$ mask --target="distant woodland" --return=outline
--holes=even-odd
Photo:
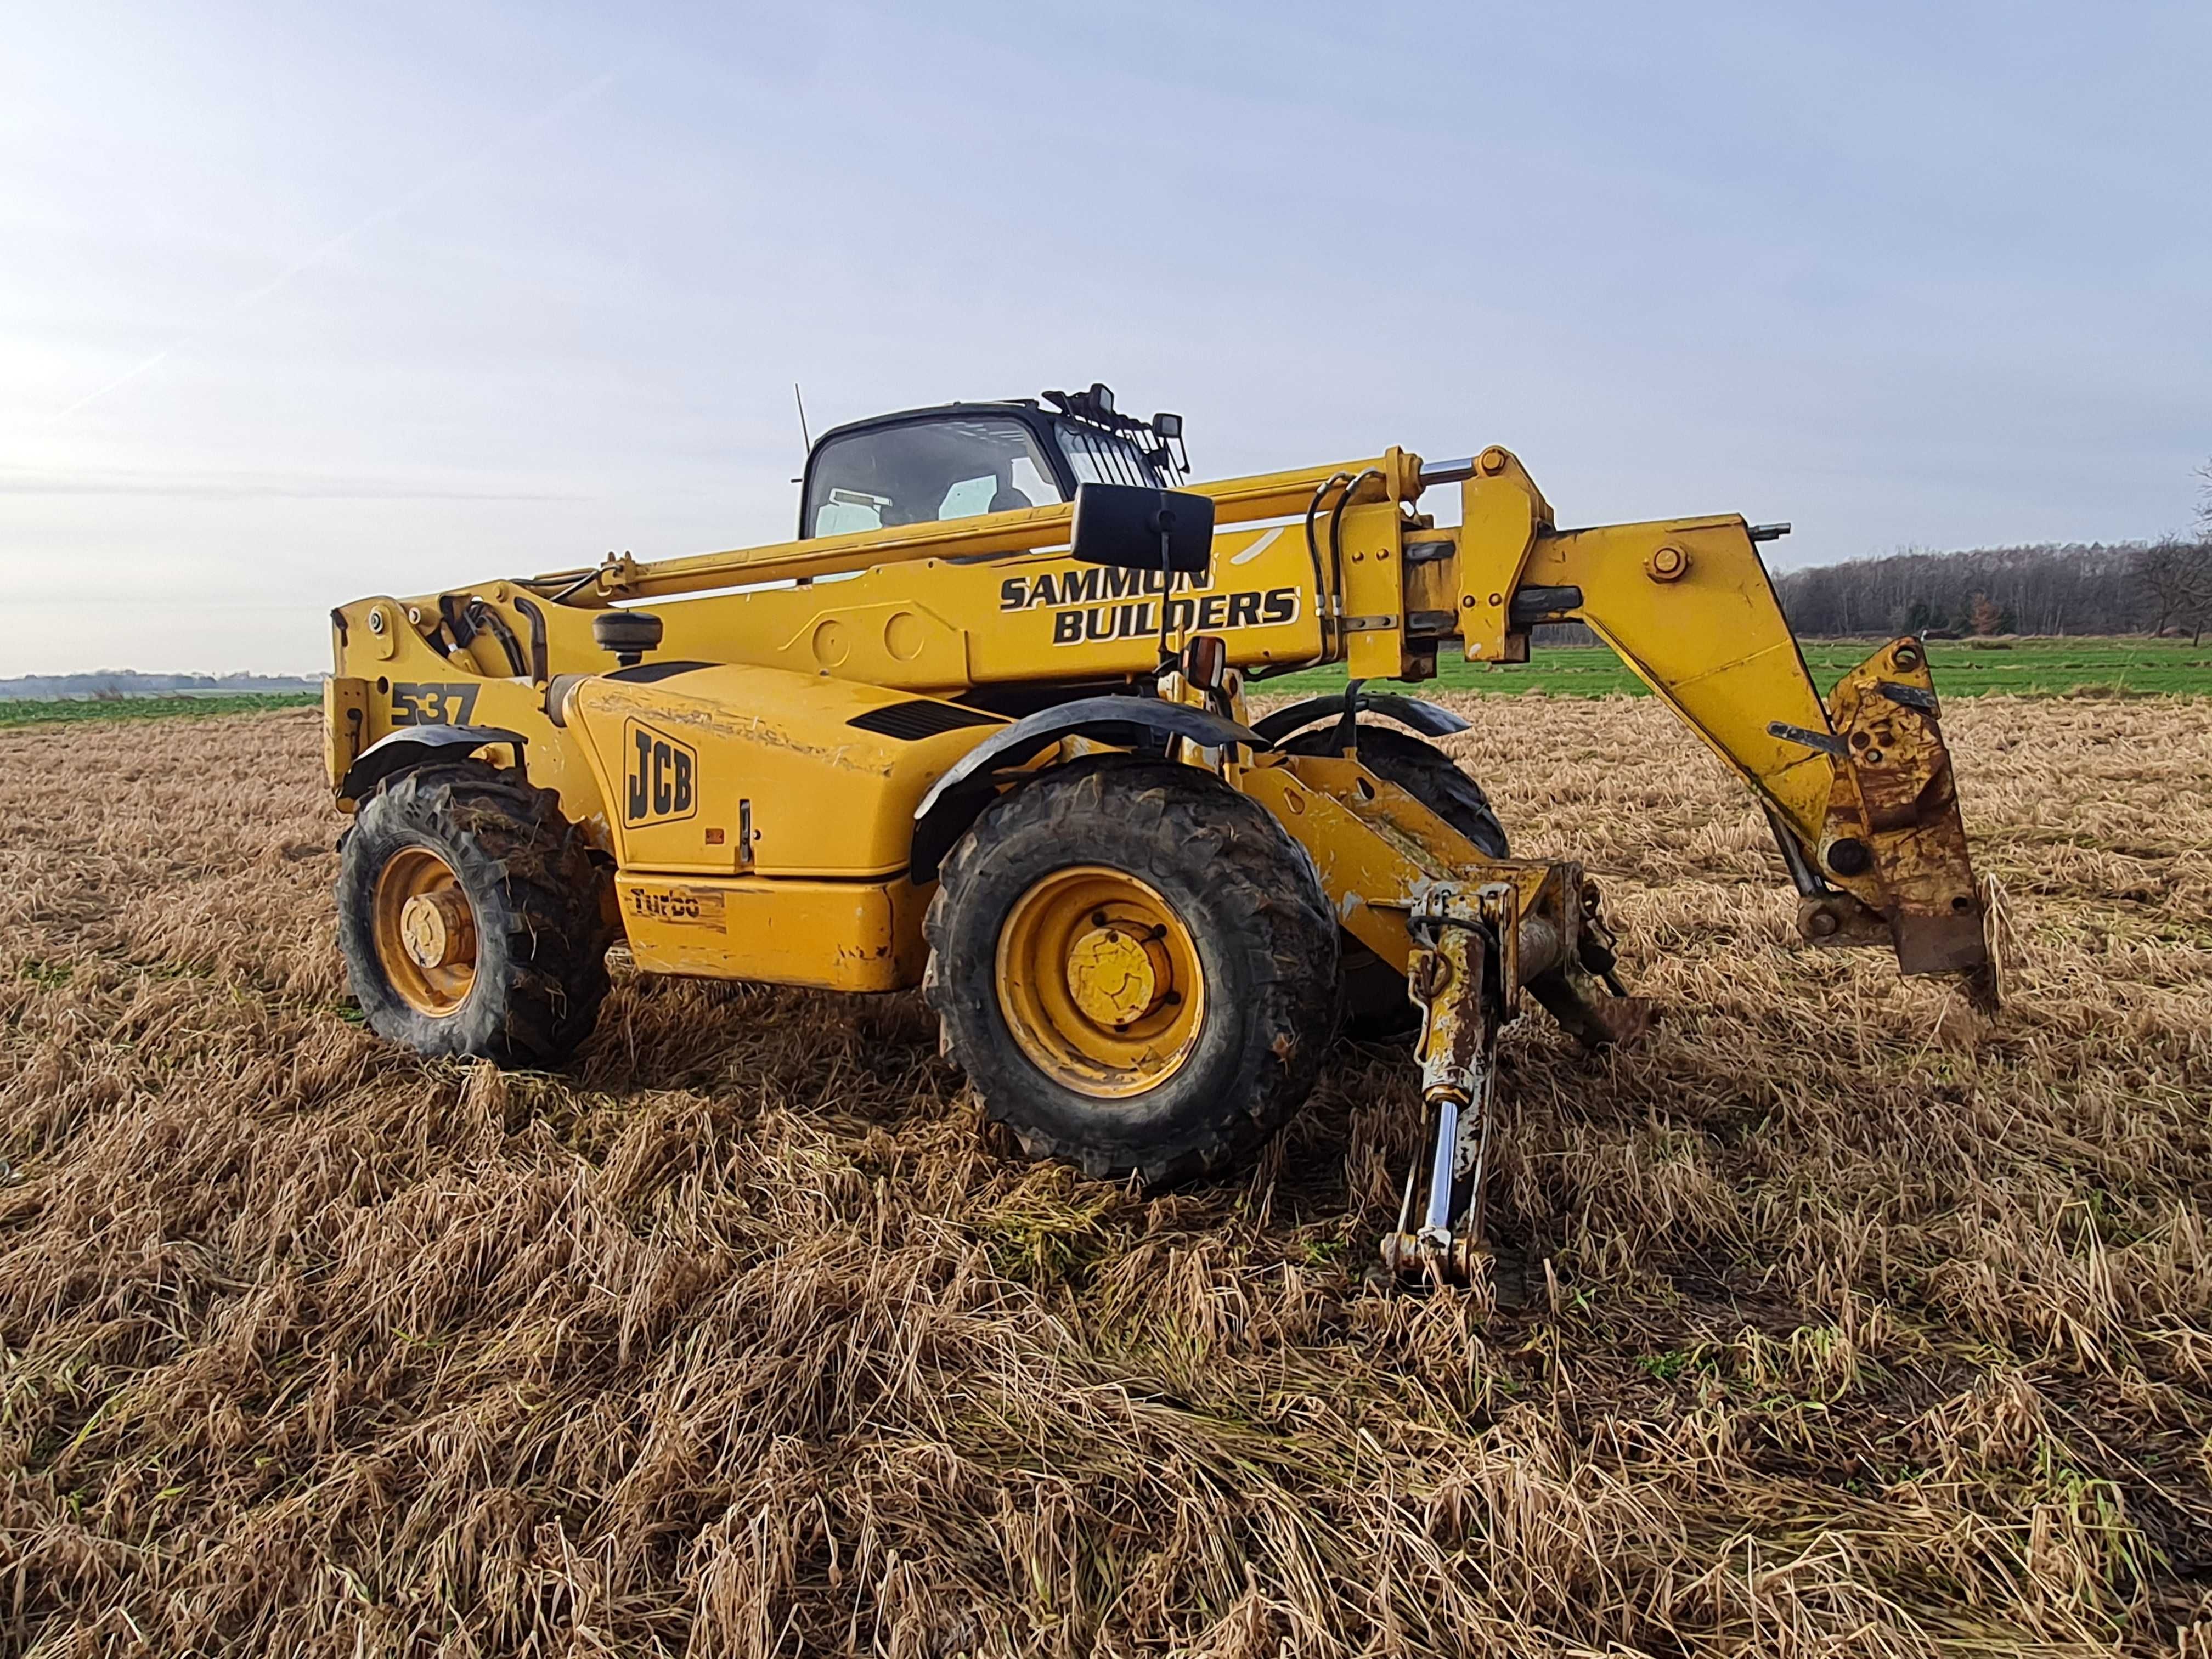
[[[2212,625],[2212,542],[2172,541],[2155,544],[2031,545],[1942,553],[1915,551],[1790,572],[1775,579],[1778,596],[1796,633],[1807,636],[1928,635],[2115,635],[2159,632],[2193,634]]]
[[[33,675],[0,678],[0,700],[86,698],[112,699],[155,696],[312,692],[320,690],[321,677],[273,676],[242,672],[221,675],[187,673],[149,673],[132,671],[103,671],[63,675]]]

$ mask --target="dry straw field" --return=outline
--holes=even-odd
[[[1593,1063],[1530,1018],[1506,1044],[1511,1115],[1492,1231],[1518,1249],[1496,1306],[1382,1292],[1364,1273],[1414,1127],[1406,1062],[1347,1048],[1305,1117],[1247,1182],[1151,1198],[997,1155],[914,996],[866,1000],[622,976],[599,1038],[568,1073],[503,1076],[383,1049],[351,1020],[331,943],[331,838],[311,714],[0,733],[0,1650],[21,1653],[1045,1654],[1952,1654],[2212,1651],[2212,701],[1976,701],[1950,716],[1978,857],[2002,891],[2010,1006],[1984,1027],[1941,985],[1899,982],[1881,957],[1801,949],[1770,843],[1743,797],[1651,702],[1527,699],[1468,703],[1479,729],[1455,744],[1528,851],[1579,853],[1610,878],[1634,977],[1672,1011],[1649,1049]]]

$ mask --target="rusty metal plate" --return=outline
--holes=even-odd
[[[1832,724],[1845,750],[1837,774],[1821,852],[1823,862],[1840,877],[1869,875],[1879,884],[1881,904],[1903,973],[1916,975],[1963,971],[1986,980],[1991,972],[1983,909],[1956,796],[1951,758],[1941,727],[1941,710],[1921,641],[1909,638],[1892,642],[1842,678],[1829,700]]]

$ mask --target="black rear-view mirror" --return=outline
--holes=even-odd
[[[1140,486],[1086,483],[1079,485],[1074,507],[1071,551],[1078,561],[1125,568],[1158,569],[1202,575],[1209,569],[1215,506],[1210,497],[1193,493]]]

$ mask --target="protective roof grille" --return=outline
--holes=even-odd
[[[950,703],[926,699],[878,707],[848,720],[848,725],[871,732],[902,740],[918,740],[965,727],[1003,723],[998,716]]]

